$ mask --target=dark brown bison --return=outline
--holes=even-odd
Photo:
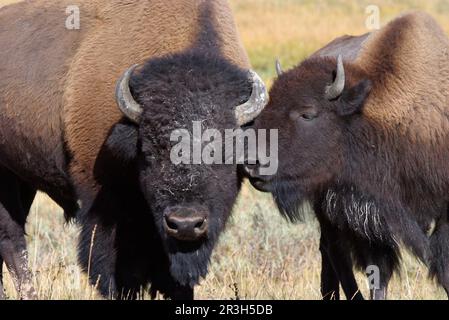
[[[399,242],[403,244],[430,268],[430,272],[449,294],[449,54],[449,39],[434,20],[424,13],[410,13],[396,19],[380,30],[360,37],[343,37],[336,40],[288,72],[281,74],[272,87],[269,105],[255,122],[255,128],[279,129],[279,169],[276,175],[263,176],[259,174],[262,163],[245,167],[254,186],[260,190],[272,192],[281,212],[292,219],[298,218],[298,209],[305,200],[311,202],[321,225],[322,277],[322,293],[326,298],[333,294],[337,299],[340,281],[348,298],[361,298],[352,271],[353,262],[363,270],[373,264],[381,271],[378,286],[374,286],[371,294],[373,298],[385,298],[389,280],[400,261]]]
[[[13,276],[21,298],[34,298],[35,294],[28,271],[24,227],[30,206],[37,190],[45,191],[63,208],[68,218],[76,216],[82,227],[79,248],[79,261],[103,295],[124,298],[135,298],[142,287],[150,283],[152,296],[158,291],[170,298],[193,298],[193,288],[206,273],[212,250],[226,222],[240,187],[241,178],[234,165],[175,165],[170,161],[171,131],[181,128],[191,129],[193,121],[202,121],[203,129],[212,128],[221,130],[236,128],[252,120],[264,108],[266,94],[260,78],[250,69],[248,60],[237,33],[232,13],[226,1],[159,0],[139,1],[77,1],[81,18],[79,30],[66,30],[66,8],[72,1],[29,1],[3,8],[0,12],[0,208],[0,254]]]

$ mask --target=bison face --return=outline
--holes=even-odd
[[[301,202],[305,200],[310,200],[315,192],[326,187],[335,180],[344,168],[343,162],[349,150],[349,142],[357,137],[350,137],[349,126],[356,125],[356,119],[360,117],[361,109],[371,89],[371,82],[364,79],[362,74],[356,70],[350,69],[345,73],[341,57],[339,57],[337,69],[335,59],[310,59],[294,69],[279,76],[270,93],[270,102],[255,123],[256,129],[278,129],[279,168],[274,176],[260,176],[260,165],[249,165],[244,168],[254,187],[262,191],[272,192],[283,214],[294,218]]]
[[[202,133],[209,128],[223,134],[226,129],[236,129],[259,113],[266,103],[258,94],[265,93],[263,84],[253,72],[242,70],[218,56],[192,52],[163,58],[151,60],[138,71],[133,72],[135,68],[128,70],[119,82],[117,93],[118,104],[129,121],[122,125],[127,128],[118,136],[123,137],[132,137],[133,143],[121,142],[133,146],[133,151],[127,151],[135,161],[140,188],[145,198],[163,246],[169,258],[171,275],[181,284],[193,286],[205,275],[212,250],[229,216],[238,193],[241,180],[238,176],[236,164],[227,164],[219,163],[205,164],[202,157],[204,143],[199,143],[199,156],[194,126],[199,124]],[[181,153],[184,160],[180,162],[173,158],[180,155],[173,150],[179,143],[178,139],[173,139],[174,133],[181,131],[187,134],[187,143]]]
[[[176,165],[171,162],[169,151],[160,144],[154,144],[147,137],[148,131],[142,130],[142,143],[141,158],[139,168],[139,177],[141,188],[151,210],[148,214],[152,214],[158,231],[170,261],[171,274],[182,284],[192,286],[198,282],[199,278],[206,275],[208,262],[213,248],[229,216],[240,187],[240,179],[238,179],[235,166],[181,165]]]

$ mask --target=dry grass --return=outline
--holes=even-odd
[[[280,217],[270,197],[259,194],[246,185],[235,208],[233,217],[214,254],[209,274],[197,291],[197,297],[204,299],[231,299],[237,297],[244,299],[320,299],[319,284],[320,260],[318,248],[319,231],[312,216],[308,217],[305,223],[293,226]],[[335,37],[344,34],[357,34],[365,32],[365,7],[369,4],[379,4],[383,24],[402,11],[416,8],[423,9],[433,14],[449,33],[449,26],[449,1],[441,0],[422,1],[412,0],[393,1],[383,0],[373,1],[313,0],[231,0],[242,36],[254,66],[270,84],[274,74],[274,58],[280,57],[285,67],[293,66],[309,54]],[[87,285],[86,277],[81,273],[76,263],[76,248],[77,230],[76,226],[64,224],[61,210],[44,195],[40,195],[34,203],[27,228],[31,267],[34,274],[35,283],[40,299],[91,299],[98,298],[94,290]],[[444,292],[427,279],[426,269],[413,258],[406,254],[404,258],[402,277],[393,279],[390,291],[390,299],[434,299],[445,298]],[[11,280],[6,274],[5,284],[8,295],[12,298],[16,298]],[[362,291],[366,294],[366,285],[363,275],[357,274]],[[15,0],[0,0],[0,6]]]

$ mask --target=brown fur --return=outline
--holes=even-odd
[[[415,159],[409,163],[407,175],[411,182],[415,179],[429,178],[426,188],[440,194],[449,194],[449,172],[448,168],[449,148],[449,38],[431,16],[420,12],[413,12],[396,19],[381,30],[372,34],[363,44],[358,57],[352,65],[367,74],[374,84],[373,89],[363,108],[363,115],[370,124],[386,135],[382,138],[388,141],[389,145],[396,144],[401,146],[400,155],[401,159]]]
[[[436,133],[447,132],[449,128],[449,118],[441,117],[441,113],[448,113],[449,62],[449,40],[447,36],[433,18],[423,13],[418,12],[409,14],[397,19],[378,32],[371,35],[364,45],[355,63],[366,72],[376,85],[371,96],[364,108],[366,116],[383,126],[391,128],[399,124],[403,129],[406,125],[410,135],[419,142],[425,143]],[[422,126],[423,124],[433,124],[429,127]],[[428,108],[429,104],[436,108]]]

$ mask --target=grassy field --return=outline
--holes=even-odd
[[[320,299],[319,286],[320,258],[318,248],[319,231],[312,215],[303,224],[291,225],[280,217],[270,197],[253,191],[249,186],[245,186],[234,211],[233,217],[213,256],[210,272],[197,291],[197,297],[203,299],[233,299],[237,297],[243,299]],[[270,84],[273,78],[275,57],[279,57],[285,68],[293,66],[312,52],[339,35],[365,33],[366,5],[378,4],[381,14],[381,23],[384,24],[401,12],[411,9],[422,9],[434,15],[449,33],[449,0],[418,1],[414,0],[393,1],[389,0],[350,1],[336,0],[231,0],[242,36],[254,66]],[[90,286],[76,264],[76,250],[77,228],[73,225],[65,225],[61,210],[44,195],[40,195],[34,203],[27,228],[31,267],[40,299],[90,299],[99,298]],[[391,284],[390,299],[436,299],[445,298],[445,293],[428,279],[426,268],[405,252],[401,277],[395,277]],[[5,286],[10,299],[16,298],[9,275],[6,274]],[[366,282],[362,274],[357,274],[360,286],[366,296]],[[0,6],[14,1],[0,0]]]

